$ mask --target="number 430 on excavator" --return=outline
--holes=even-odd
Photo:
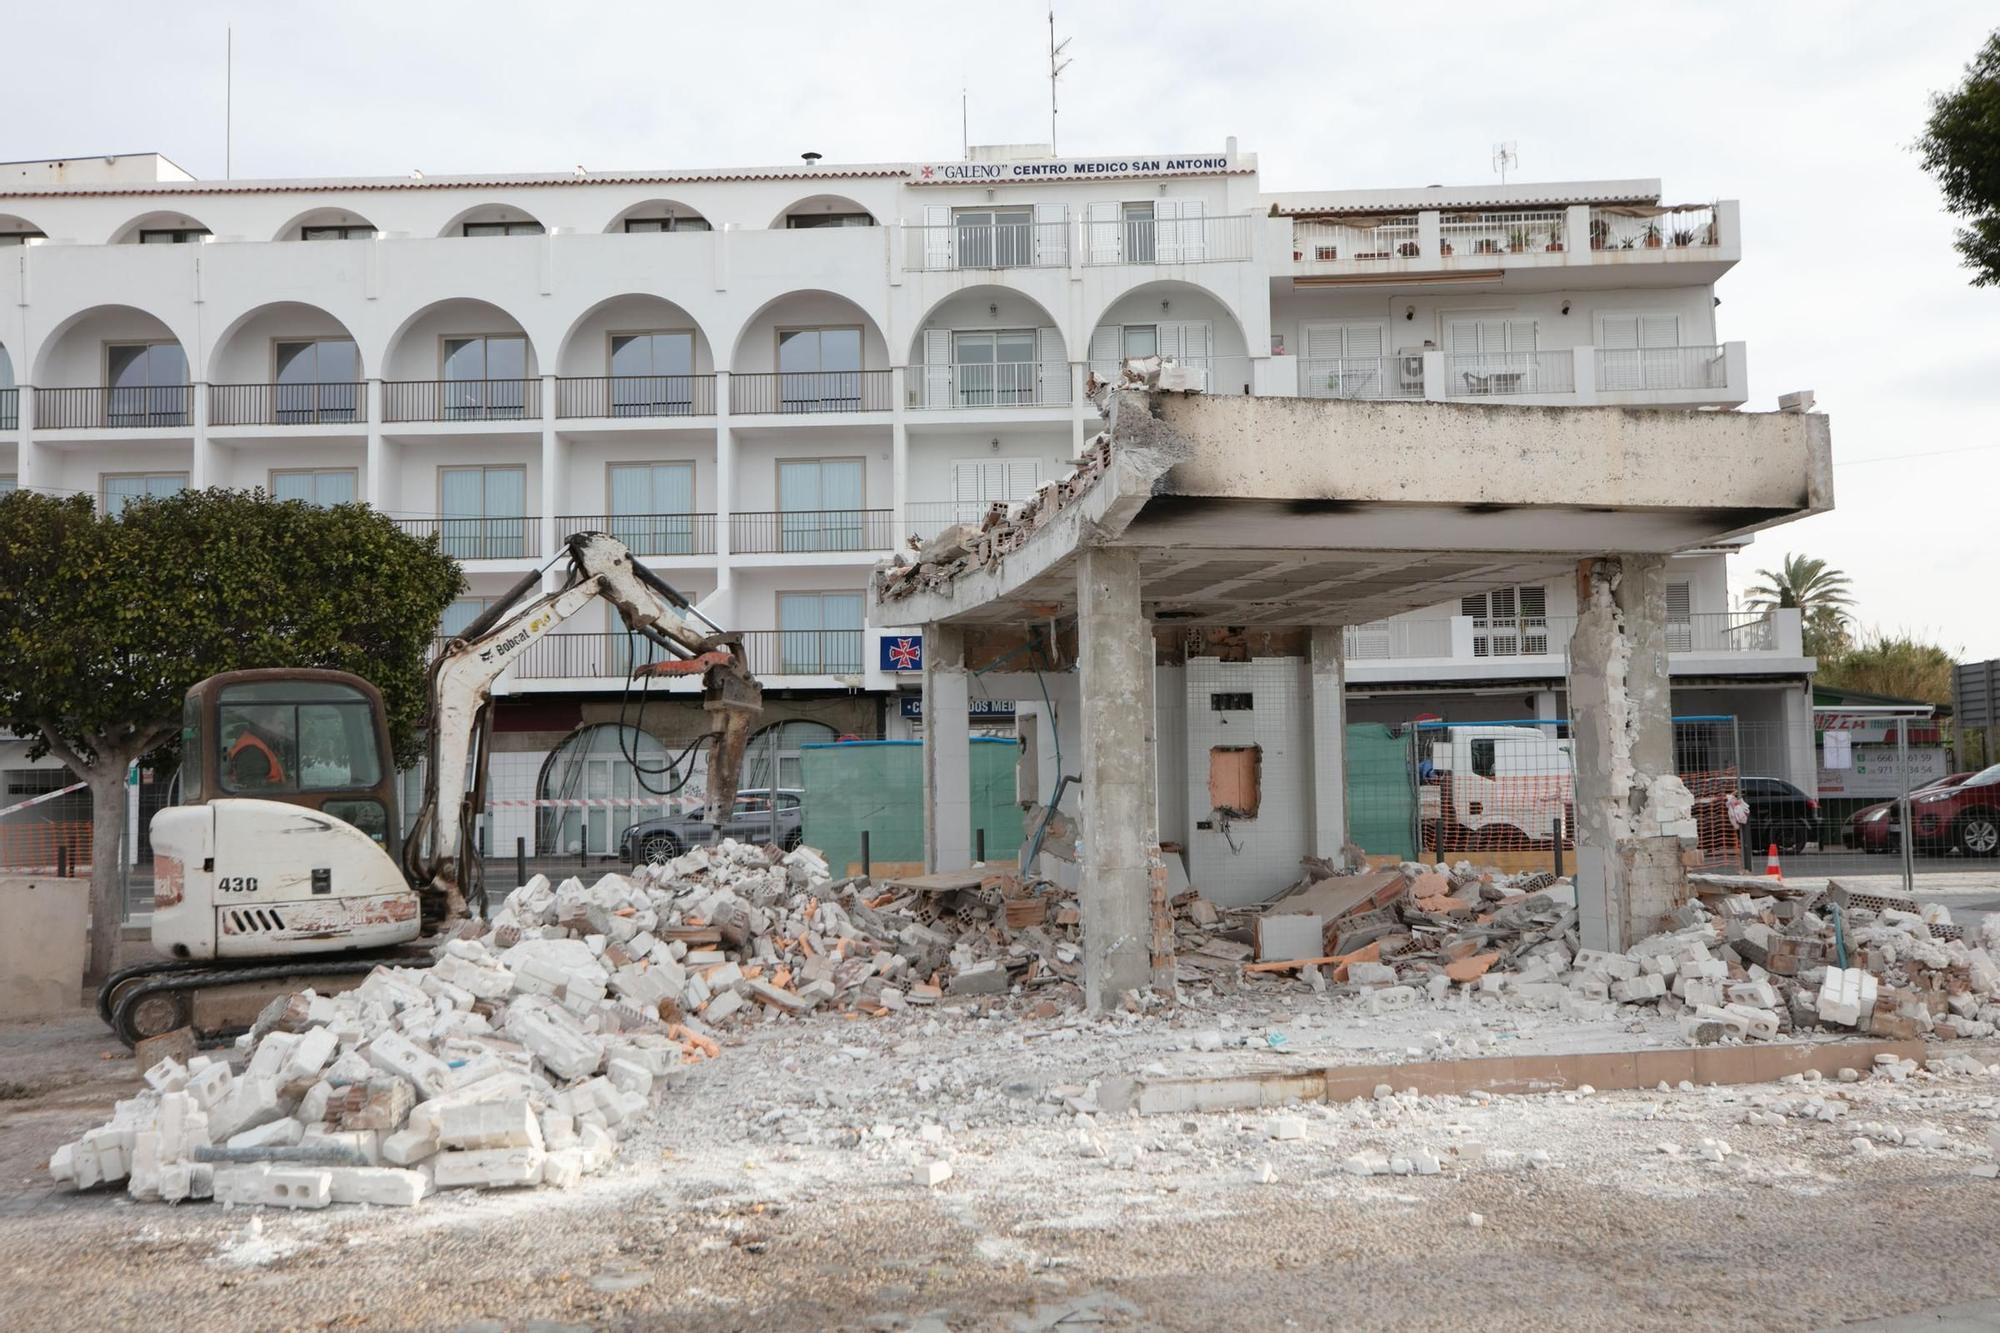
[[[733,806],[750,729],[761,710],[761,689],[743,662],[740,635],[721,632],[610,535],[585,532],[567,538],[569,573],[564,586],[516,606],[540,584],[535,572],[446,644],[429,669],[427,787],[408,835],[402,835],[381,694],[358,676],[321,669],[267,669],[225,673],[198,683],[185,698],[181,804],[160,810],[150,824],[156,876],[151,938],[162,959],[119,970],[99,990],[99,1013],[127,1043],[189,1025],[209,1036],[242,1026],[268,998],[331,978],[362,975],[386,959],[422,967],[429,954],[408,948],[428,922],[450,924],[467,915],[466,892],[478,884],[479,864],[472,829],[484,792],[492,683],[539,639],[600,598],[612,604],[628,627],[669,654],[634,675],[702,674],[710,725],[706,769],[706,817],[725,819]]]

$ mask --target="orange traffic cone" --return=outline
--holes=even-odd
[[[1769,844],[1767,854],[1766,867],[1764,872],[1765,876],[1782,879],[1783,875],[1777,844],[1773,842]]]

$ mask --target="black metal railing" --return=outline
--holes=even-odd
[[[734,373],[730,375],[730,411],[741,414],[849,413],[891,410],[892,403],[892,374],[889,370],[841,372],[788,372]]]
[[[405,532],[421,537],[438,535],[443,553],[457,560],[514,559],[537,557],[540,552],[540,519],[535,517],[471,517],[423,516],[393,519],[397,526]]]
[[[558,381],[556,406],[558,418],[707,416],[715,412],[715,375],[687,375],[564,377]]]
[[[608,533],[623,543],[637,556],[713,555],[716,550],[716,516],[712,513],[613,515],[567,515],[557,517],[558,534],[592,531]]]
[[[304,425],[365,423],[367,416],[367,395],[364,383],[327,383],[269,384],[215,384],[208,387],[209,421],[210,425]]]
[[[859,630],[814,630],[806,631],[760,630],[742,634],[745,659],[754,675],[763,676],[830,675],[856,675],[862,672],[863,631]]]
[[[502,421],[536,418],[541,414],[540,379],[502,379],[498,380],[453,380],[387,381],[383,383],[383,415],[386,422]]]
[[[753,554],[768,553],[860,552],[888,551],[895,543],[894,511],[885,509],[766,512],[731,515],[731,553]]]
[[[59,388],[36,388],[35,393],[35,416],[37,429],[137,428],[187,427],[191,422],[192,385],[164,385],[158,386]]]
[[[19,392],[18,388],[0,389],[0,430],[11,430],[18,427],[18,414]]]

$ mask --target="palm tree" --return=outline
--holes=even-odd
[[[1798,555],[1787,555],[1778,571],[1758,570],[1762,582],[1746,590],[1748,605],[1753,609],[1797,608],[1800,612],[1807,654],[1815,656],[1835,657],[1849,646],[1848,627],[1852,602],[1850,579],[1842,572],[1827,565],[1824,560]]]

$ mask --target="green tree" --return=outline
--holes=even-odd
[[[53,754],[89,785],[93,803],[91,976],[108,973],[120,910],[117,856],[126,821],[123,785],[129,763],[175,746],[184,692],[210,674],[257,667],[319,667],[352,671],[382,690],[398,763],[413,761],[426,702],[425,656],[439,618],[462,584],[459,570],[433,539],[417,540],[365,505],[317,506],[213,488],[132,503],[116,518],[98,512],[89,496],[55,497],[19,490],[0,499],[0,710],[0,724],[31,740],[30,757]]]
[[[1966,220],[1968,226],[1958,232],[1954,244],[1973,273],[1973,286],[2000,284],[2000,30],[1995,30],[1969,65],[1959,86],[1933,96],[1924,134],[1915,144],[1925,169],[1937,179],[1948,211]]]
[[[1800,612],[1806,654],[1818,657],[1837,657],[1851,646],[1849,631],[1852,601],[1850,580],[1844,573],[1828,566],[1824,560],[1788,554],[1779,570],[1757,570],[1762,582],[1747,589],[1746,595],[1751,609],[1797,608]]]
[[[1939,645],[1923,641],[1907,633],[1892,635],[1872,634],[1848,651],[1821,663],[1817,678],[1828,685],[1948,706],[1953,698],[1954,653]]]

